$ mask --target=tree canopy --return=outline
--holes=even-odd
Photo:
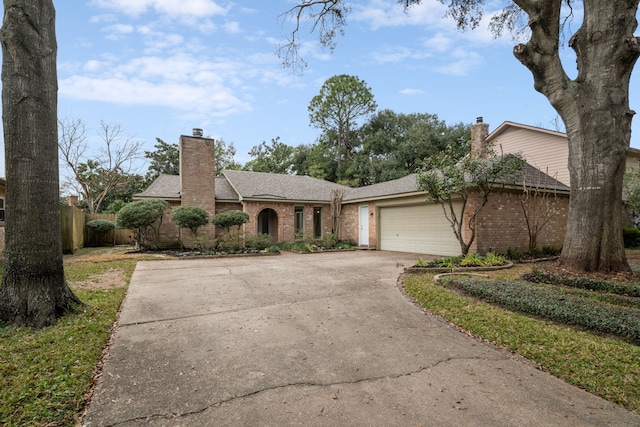
[[[545,96],[564,122],[568,137],[571,192],[566,235],[559,264],[575,270],[608,272],[629,271],[622,239],[622,220],[623,216],[622,185],[627,152],[630,145],[632,119],[636,112],[629,107],[629,84],[632,71],[640,54],[640,38],[635,36],[639,0],[608,1],[582,0],[582,23],[569,38],[564,32],[572,30],[564,25],[573,13],[574,0],[514,0],[506,3],[502,12],[493,14],[490,27],[495,34],[515,30],[519,23],[527,23],[529,40],[514,47],[513,54],[531,72],[534,88]],[[283,15],[294,23],[290,38],[279,50],[284,63],[288,65],[303,64],[299,61],[300,27],[308,22],[318,34],[321,45],[334,48],[336,35],[342,35],[350,8],[346,0],[301,0]],[[447,15],[452,18],[460,29],[472,29],[480,25],[486,5],[485,0],[439,0],[448,7]],[[570,77],[561,59],[560,46],[565,42],[574,51],[577,60],[570,65],[577,68],[576,78]],[[419,4],[422,0],[398,0],[406,8]]]
[[[309,112],[310,124],[320,129],[325,133],[325,137],[329,143],[338,149],[338,163],[345,159],[351,159],[354,148],[352,140],[352,132],[357,125],[357,119],[364,118],[376,111],[377,105],[371,90],[364,81],[355,76],[343,74],[330,77],[322,86],[319,94],[313,97],[308,107]]]

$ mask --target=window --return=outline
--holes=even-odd
[[[302,239],[304,236],[304,206],[295,206],[294,211],[294,227],[295,239]]]
[[[5,221],[5,201],[4,197],[0,197],[0,221]]]
[[[314,207],[313,214],[313,228],[314,238],[321,238],[322,236],[322,208],[320,207]]]

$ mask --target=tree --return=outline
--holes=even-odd
[[[296,147],[293,157],[293,164],[292,171],[298,175],[307,175],[319,179],[327,180],[333,182],[337,182],[338,178],[338,172],[335,152],[335,148],[326,146],[325,144],[318,143],[307,145],[303,144]]]
[[[280,137],[271,140],[271,146],[264,141],[259,145],[252,148],[248,154],[253,158],[244,165],[243,170],[268,173],[281,174],[290,174],[293,166],[293,156],[296,148],[280,142]]]
[[[527,182],[526,173],[523,173],[523,193],[520,201],[526,223],[529,239],[528,249],[531,253],[537,246],[537,238],[542,231],[554,217],[560,213],[560,209],[556,192],[548,189],[549,178],[548,171],[544,174],[538,170],[533,182]]]
[[[138,250],[145,247],[158,247],[159,231],[162,221],[164,210],[169,206],[166,201],[159,199],[145,199],[128,204],[121,208],[116,216],[116,227],[123,229],[129,229],[135,231],[136,246]],[[152,244],[147,243],[152,241]]]
[[[565,39],[565,11],[572,14],[573,0],[512,0],[502,12],[494,15],[490,27],[496,35],[505,30],[513,31],[525,16],[531,34],[528,42],[515,45],[514,56],[532,72],[535,89],[546,97],[564,122],[568,137],[571,192],[566,235],[559,263],[565,267],[580,271],[629,271],[622,239],[622,186],[626,155],[630,145],[632,117],[636,114],[629,106],[629,85],[631,73],[640,53],[640,39],[633,34],[637,26],[636,16],[640,0],[603,1],[599,0],[583,0],[583,20],[579,28],[568,40],[568,45],[576,54],[577,76],[571,79],[565,70],[560,57],[560,45]],[[321,42],[330,48],[335,35],[341,33],[349,8],[344,0],[303,0],[284,14],[294,19],[295,27],[289,42],[280,48],[285,64],[296,60],[300,25],[310,18],[313,28],[318,30]],[[439,0],[448,6],[448,15],[454,19],[461,30],[479,26],[485,1],[481,0]],[[406,7],[419,4],[422,0],[399,0]]]
[[[354,162],[358,168],[356,174],[359,179],[358,185],[367,185],[396,179],[418,171],[422,168],[422,160],[445,150],[454,158],[459,159],[469,152],[469,127],[460,123],[452,126],[447,125],[444,121],[438,119],[437,115],[420,113],[407,114],[397,113],[391,110],[382,110],[373,115],[358,131],[358,137],[361,142],[361,148],[357,153]]]
[[[354,148],[351,134],[358,119],[365,117],[374,112],[377,106],[370,88],[365,83],[357,77],[343,74],[334,76],[327,79],[321,88],[319,94],[313,97],[308,107],[311,125],[323,130],[338,149],[338,164],[339,168],[343,159],[351,159]]]
[[[250,218],[248,214],[244,212],[237,210],[232,210],[230,211],[223,212],[214,216],[212,222],[216,227],[220,227],[225,229],[229,233],[232,226],[237,226],[238,228],[243,224],[247,222]]]
[[[145,151],[144,156],[151,161],[150,162],[145,178],[146,184],[149,185],[162,174],[175,175],[179,175],[179,148],[177,144],[173,144],[167,143],[160,138],[156,138],[155,151]]]
[[[80,302],[67,285],[64,273],[60,227],[58,187],[59,179],[57,156],[57,88],[55,12],[52,0],[5,0],[3,25],[0,34],[2,46],[2,107],[7,179],[4,271],[0,291],[0,321],[15,325],[39,328],[55,323],[57,319],[74,308]]]
[[[235,161],[236,149],[234,146],[233,142],[227,143],[222,139],[215,141],[215,145],[214,149],[216,174],[220,175],[223,170],[239,170],[243,167]]]
[[[86,128],[81,119],[64,119],[59,121],[60,135],[58,144],[61,158],[71,171],[73,178],[77,183],[90,213],[100,212],[103,201],[119,186],[124,183],[135,167],[135,161],[139,158],[141,143],[130,138],[121,137],[123,130],[119,124],[108,124],[101,120],[99,136],[103,142],[94,159],[88,157],[90,154],[86,134]]]
[[[460,244],[462,254],[466,255],[475,239],[476,233],[476,219],[479,213],[489,200],[490,195],[498,185],[514,181],[517,172],[523,168],[525,163],[523,158],[519,155],[509,154],[496,156],[488,149],[487,151],[473,151],[468,155],[458,160],[446,153],[442,152],[426,160],[425,170],[418,174],[417,182],[419,189],[428,192],[427,198],[435,203],[440,204],[457,240]],[[470,215],[465,219],[466,206],[471,206],[472,210]],[[458,211],[455,205],[455,201],[462,201]],[[473,205],[469,202],[474,198],[477,198]],[[469,230],[469,234],[465,236],[465,227]]]
[[[198,231],[198,229],[205,225],[207,225],[209,221],[209,215],[207,211],[199,207],[193,206],[178,206],[173,209],[171,220],[175,222],[180,228],[188,228],[196,239]]]

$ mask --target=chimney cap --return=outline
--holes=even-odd
[[[480,116],[476,118],[476,123],[483,123],[483,118],[484,117]]]
[[[193,136],[196,137],[202,137],[203,135],[203,130],[200,128],[193,128],[192,133]]]

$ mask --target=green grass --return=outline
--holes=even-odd
[[[430,311],[475,336],[486,340],[533,360],[545,370],[557,377],[636,412],[640,412],[640,347],[614,338],[608,338],[597,334],[499,308],[462,295],[434,284],[432,274],[406,275],[403,280],[407,292]]]
[[[126,291],[126,286],[100,290],[73,290],[85,304],[77,313],[65,316],[55,325],[35,332],[29,329],[0,326],[0,425],[13,426],[73,426],[75,418],[82,409],[91,386],[95,368],[100,359]],[[68,281],[89,280],[108,270],[120,270],[124,272],[127,285],[135,267],[136,259],[124,259],[101,262],[78,262],[65,264],[65,270]]]

